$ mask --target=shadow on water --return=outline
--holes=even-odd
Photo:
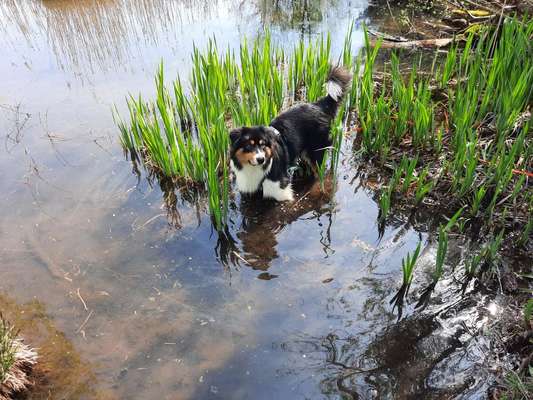
[[[308,181],[301,181],[295,185],[295,192],[299,194],[294,202],[281,205],[273,201],[254,198],[241,197],[239,209],[240,219],[240,224],[236,226],[236,237],[240,240],[242,251],[242,261],[254,269],[266,271],[274,260],[280,257],[277,251],[278,241],[277,236],[285,229],[293,223],[300,220],[312,224],[318,224],[321,228],[321,237],[320,244],[327,255],[331,240],[330,235],[332,220],[331,216],[334,211],[333,194],[330,187],[322,194],[318,182]],[[325,227],[323,223],[324,218],[327,222]]]

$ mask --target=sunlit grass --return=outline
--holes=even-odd
[[[186,90],[183,84],[187,79],[179,76],[171,84],[171,92],[166,86],[163,63],[158,69],[155,79],[157,95],[155,100],[147,101],[139,96],[128,98],[129,120],[124,122],[115,111],[115,117],[121,132],[121,144],[133,158],[142,160],[148,168],[185,184],[193,184],[206,190],[210,212],[217,228],[221,228],[227,217],[229,190],[228,150],[229,144],[228,130],[234,126],[268,124],[285,106],[297,101],[315,101],[325,94],[325,83],[331,63],[331,40],[329,34],[307,44],[300,40],[289,53],[271,40],[270,34],[266,32],[264,36],[251,42],[244,40],[237,55],[231,50],[220,51],[214,39],[209,41],[207,48],[203,51],[195,47],[192,56],[192,70],[190,76],[190,90]],[[343,135],[343,120],[346,108],[342,108],[340,115],[334,122],[332,131],[333,147],[327,151],[332,154],[317,168],[322,184],[329,167],[338,164],[339,150]],[[351,28],[346,37],[342,58],[351,64]]]
[[[389,162],[391,149],[403,149],[411,154],[411,162],[421,155],[433,154],[434,171],[430,171],[425,163],[407,164],[406,155],[402,159],[399,167],[404,171],[403,182],[398,189],[405,194],[413,195],[418,204],[428,195],[445,195],[450,203],[466,204],[471,216],[498,219],[505,208],[531,208],[532,194],[524,190],[527,172],[531,167],[531,130],[527,110],[531,102],[533,87],[533,52],[530,39],[533,32],[533,21],[510,19],[505,20],[499,34],[469,35],[463,49],[459,43],[451,47],[442,66],[429,75],[418,75],[415,62],[406,78],[401,74],[397,54],[391,54],[390,78],[381,85],[380,91],[376,92],[372,77],[379,41],[372,49],[367,36],[366,56],[357,94],[356,106],[362,131],[361,148],[366,157],[382,163]],[[381,196],[381,203],[387,210],[391,205],[386,196]],[[417,182],[415,190],[408,191],[413,182]],[[390,186],[397,190],[393,175]],[[442,96],[436,96],[440,91],[448,100],[442,102]]]
[[[425,300],[426,304],[430,293],[445,272],[445,263],[450,231],[456,226],[461,233],[467,226],[486,235],[478,249],[474,249],[464,263],[466,278],[499,276],[499,259],[505,232],[516,232],[516,239],[510,246],[526,246],[533,229],[533,194],[527,183],[533,167],[530,110],[533,91],[533,49],[530,39],[533,33],[533,20],[508,18],[498,31],[468,36],[464,43],[456,43],[449,50],[443,63],[428,74],[417,74],[418,62],[414,62],[407,73],[400,71],[400,57],[393,52],[378,90],[372,77],[376,74],[375,62],[380,42],[371,47],[367,35],[364,60],[360,62],[361,77],[352,94],[362,132],[358,141],[362,155],[379,168],[392,170],[382,189],[378,202],[380,223],[390,214],[396,203],[411,203],[416,207],[429,200],[425,205],[455,215],[446,225],[439,228],[435,266]],[[403,284],[397,298],[402,298],[409,286],[413,268],[413,255],[402,260]]]
[[[412,255],[408,252],[405,258],[402,259],[402,265],[403,285],[408,289],[413,279],[413,275],[417,260],[420,254],[421,246],[421,242],[419,242],[415,250]]]
[[[16,332],[14,332],[14,328],[0,315],[0,384],[2,384],[5,380],[9,371],[14,364],[16,360],[16,345],[15,347]]]

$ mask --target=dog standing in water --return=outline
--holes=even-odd
[[[237,189],[242,193],[252,194],[262,190],[263,197],[272,198],[278,201],[293,201],[293,196],[289,168],[295,166],[299,159],[305,160],[314,170],[321,164],[326,150],[332,143],[330,136],[330,126],[336,115],[339,107],[350,86],[352,76],[344,67],[333,67],[330,71],[326,84],[327,95],[313,103],[305,103],[296,105],[281,113],[267,126],[241,127],[230,132],[231,145],[230,154],[231,159],[230,166],[236,177]]]

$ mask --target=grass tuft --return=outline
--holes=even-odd
[[[16,348],[15,343],[16,333],[13,328],[0,314],[0,384],[4,383],[7,377],[8,373],[14,364],[16,360],[15,356],[16,354]]]
[[[5,400],[17,398],[19,394],[28,388],[32,383],[29,377],[31,370],[36,363],[37,359],[37,355],[35,351],[24,344],[11,324],[0,315],[0,400]]]

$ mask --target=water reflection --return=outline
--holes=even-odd
[[[489,303],[481,294],[474,294],[475,299],[464,297],[450,301],[453,295],[441,294],[449,301],[448,305],[433,303],[430,312],[410,314],[407,318],[395,323],[391,321],[388,314],[379,307],[382,301],[379,297],[375,302],[378,307],[372,312],[373,316],[355,317],[344,316],[345,319],[354,318],[354,328],[333,331],[323,336],[315,336],[305,333],[295,335],[282,346],[292,356],[286,373],[300,375],[305,380],[307,376],[317,376],[320,380],[321,392],[328,398],[367,399],[421,399],[454,398],[462,394],[467,398],[482,398],[490,384],[487,380],[488,371],[480,370],[476,364],[489,355],[484,353],[489,339],[482,337],[487,319],[482,305]],[[361,328],[362,321],[371,321],[369,325]],[[383,281],[376,286],[383,287]]]
[[[313,221],[319,228],[319,242],[326,258],[335,251],[331,248],[331,232],[335,210],[334,198],[336,185],[329,178],[322,189],[320,183],[310,178],[295,181],[296,200],[292,203],[281,204],[274,201],[263,199],[259,196],[238,196],[230,202],[230,218],[226,227],[218,231],[211,225],[212,232],[217,238],[214,253],[225,267],[245,265],[256,270],[266,271],[278,257],[278,237],[282,231],[298,220]],[[207,210],[206,194],[202,189],[179,183],[149,171],[148,181],[151,185],[158,184],[162,192],[168,222],[174,229],[182,228],[180,212],[181,205],[196,209],[197,224],[200,225]]]
[[[4,0],[0,3],[0,19],[7,42],[13,46],[17,46],[17,36],[22,35],[29,45],[38,48],[49,45],[60,68],[77,71],[88,68],[91,73],[95,72],[96,67],[105,71],[115,68],[124,69],[128,61],[138,56],[137,52],[148,46],[157,45],[159,41],[171,42],[184,18],[190,21],[194,18],[205,18],[218,6],[218,2],[204,2],[192,0],[135,0],[90,0],[81,2],[69,0],[30,0],[26,1]]]
[[[189,55],[183,53],[183,44],[187,41],[187,50],[193,41],[200,45],[212,34],[216,33],[219,40],[224,43],[224,37],[231,36],[230,42],[240,36],[234,34],[236,30],[253,35],[259,32],[265,27],[274,27],[282,31],[296,31],[303,35],[317,32],[326,21],[334,29],[340,28],[337,19],[347,22],[361,13],[367,3],[362,0],[353,5],[349,2],[341,1],[327,2],[323,0],[289,0],[239,2],[232,0],[203,1],[197,0],[90,0],[81,2],[70,0],[3,0],[0,4],[0,29],[4,35],[2,39],[10,48],[19,49],[22,37],[27,46],[41,50],[48,46],[55,56],[57,65],[62,69],[87,79],[87,74],[109,71],[124,71],[135,66],[129,65],[132,60],[141,59],[148,48],[186,60]],[[27,66],[31,68],[31,60],[25,59]],[[341,24],[344,30],[346,24]]]
[[[331,226],[333,220],[331,216],[334,211],[332,185],[322,193],[319,182],[307,181],[295,186],[295,190],[298,195],[294,203],[288,203],[281,205],[276,202],[245,198],[241,199],[240,210],[242,217],[241,223],[235,235],[241,242],[243,257],[248,265],[255,269],[266,271],[270,266],[273,260],[277,259],[279,255],[277,250],[278,242],[277,238],[282,231],[291,224],[299,220],[303,220],[312,225],[317,224],[320,228],[320,244],[327,255],[331,241]],[[325,225],[321,220],[325,220]]]
[[[338,0],[327,2],[323,0],[277,0],[273,1],[263,0],[259,0],[257,3],[263,25],[267,26],[274,25],[282,29],[295,29],[304,34],[308,34],[316,30],[317,25],[322,22],[328,9],[333,9],[337,7]]]

